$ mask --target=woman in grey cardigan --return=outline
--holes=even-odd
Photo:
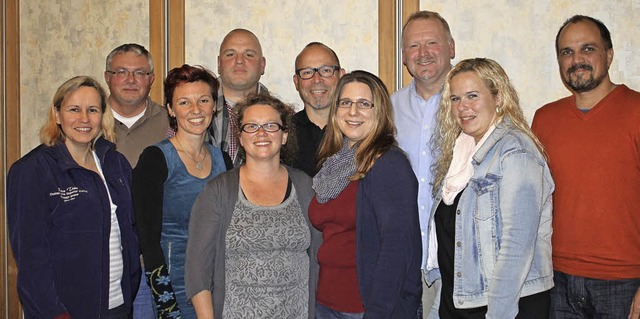
[[[307,209],[313,195],[310,178],[301,171],[283,166],[280,162],[281,150],[287,141],[293,109],[275,98],[265,94],[249,97],[235,107],[239,132],[239,142],[245,152],[246,164],[220,175],[208,183],[197,198],[192,211],[186,257],[185,279],[187,295],[195,307],[198,318],[282,318],[313,318],[317,273],[316,253],[321,236],[309,223]]]

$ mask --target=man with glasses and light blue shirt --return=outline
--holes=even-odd
[[[402,57],[403,63],[413,78],[412,82],[395,93],[391,97],[394,110],[394,118],[397,130],[397,140],[400,148],[406,152],[419,183],[418,204],[423,250],[422,267],[426,285],[423,289],[422,307],[425,318],[438,318],[439,296],[440,284],[437,259],[437,249],[435,235],[435,227],[429,227],[431,207],[433,203],[431,182],[432,182],[431,166],[434,159],[430,146],[430,141],[436,125],[435,115],[440,103],[442,86],[451,67],[451,61],[455,56],[455,46],[448,23],[438,13],[429,11],[418,11],[409,17],[402,30]],[[428,229],[432,229],[432,235]]]
[[[344,75],[345,70],[341,68],[339,60],[335,52],[323,43],[317,42],[310,42],[298,55],[295,62],[295,73],[293,77],[294,84],[304,104],[304,109],[293,115],[293,120],[298,148],[297,158],[286,164],[304,171],[312,178],[316,172],[316,154],[324,133],[324,129],[328,122],[331,99],[337,85],[338,80]]]
[[[169,127],[168,115],[166,109],[151,100],[149,96],[150,88],[155,79],[154,74],[153,60],[148,50],[141,45],[132,43],[120,45],[107,56],[104,77],[110,91],[110,95],[108,101],[115,119],[116,145],[117,150],[124,155],[132,167],[136,166],[139,157],[144,148],[159,142],[168,137],[172,132]],[[139,290],[133,305],[133,319],[151,319],[155,318],[153,301],[151,291],[143,274]]]
[[[106,69],[104,73],[104,77],[110,91],[109,103],[115,119],[115,131],[117,136],[116,149],[124,155],[134,168],[142,151],[146,147],[161,141],[167,137],[169,132],[169,122],[166,109],[151,100],[149,96],[150,90],[155,78],[152,58],[148,50],[139,44],[124,44],[112,50],[106,59]]]

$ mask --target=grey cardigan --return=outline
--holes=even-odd
[[[193,206],[189,224],[189,234],[187,246],[185,268],[185,279],[186,293],[189,300],[200,291],[212,291],[212,299],[215,318],[222,318],[225,295],[225,237],[238,196],[239,180],[239,167],[217,176],[208,182],[198,196]],[[316,292],[319,269],[317,259],[317,252],[322,240],[322,234],[311,225],[308,216],[308,208],[313,195],[311,178],[303,172],[294,168],[286,167],[297,194],[299,202],[311,233],[311,245],[307,251],[310,259],[309,286],[309,319],[314,318]]]

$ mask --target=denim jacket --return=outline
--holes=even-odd
[[[548,290],[553,286],[553,276],[551,248],[552,195],[554,184],[545,159],[528,136],[512,125],[510,119],[505,117],[473,156],[472,162],[474,173],[462,194],[456,211],[454,267],[454,305],[459,308],[473,308],[488,305],[487,318],[513,318],[517,315],[519,298]],[[442,198],[439,192],[431,211],[431,219]],[[429,275],[439,275],[437,270],[432,270]]]

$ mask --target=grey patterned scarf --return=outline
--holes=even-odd
[[[349,183],[348,177],[353,175],[356,170],[355,155],[356,147],[350,148],[346,139],[343,142],[343,148],[333,155],[327,158],[318,172],[313,179],[313,188],[316,193],[318,202],[322,204],[336,198],[346,187]]]

